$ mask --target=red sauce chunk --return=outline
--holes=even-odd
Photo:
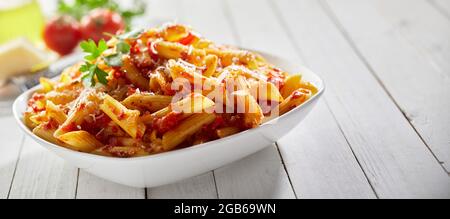
[[[156,118],[153,122],[153,129],[159,130],[157,131],[160,133],[164,133],[176,127],[182,119],[183,117],[183,113],[173,112],[171,112],[165,116],[161,118]]]
[[[71,123],[70,123],[66,125],[61,128],[62,130],[62,131],[66,132],[70,132],[73,131],[78,130],[77,125],[73,122]]]
[[[273,83],[278,89],[280,89],[284,86],[285,80],[285,76],[281,73],[279,69],[275,68],[273,70],[269,72],[267,80],[267,82]]]
[[[303,98],[305,94],[298,90],[294,91],[292,94],[292,98],[294,99]]]
[[[190,32],[187,36],[179,40],[179,43],[185,45],[189,45],[193,43],[193,42],[196,38],[196,36],[191,33]]]

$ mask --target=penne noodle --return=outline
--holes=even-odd
[[[291,95],[282,102],[280,103],[279,108],[279,115],[283,115],[284,114],[290,110],[301,104],[311,97],[312,93],[310,90],[300,88],[296,90],[295,90]]]
[[[100,109],[107,115],[126,132],[133,138],[138,138],[142,137],[145,131],[145,126],[139,119],[140,112],[137,110],[129,110],[119,102],[110,96],[105,94],[104,102],[100,105]]]
[[[86,131],[80,130],[82,131],[76,131],[68,132],[59,136],[58,139],[59,140],[67,144],[69,148],[79,151],[84,152],[90,152],[98,148],[103,146],[104,145],[95,138],[95,137]]]
[[[49,79],[44,77],[41,77],[39,80],[42,87],[41,91],[45,93],[46,93],[54,89],[54,84],[56,84]]]
[[[109,157],[136,157],[168,151],[176,148],[194,145],[226,137],[257,126],[286,112],[308,100],[318,89],[312,84],[303,80],[300,74],[291,75],[266,60],[258,53],[215,43],[195,32],[189,26],[178,24],[168,24],[142,31],[121,34],[108,41],[105,45],[91,42],[83,43],[82,48],[86,55],[83,61],[63,70],[58,81],[40,77],[41,88],[29,98],[26,110],[23,114],[24,123],[37,136],[43,139],[70,149]]]
[[[66,120],[60,126],[55,132],[54,135],[57,139],[61,135],[70,131],[74,131],[74,129],[77,129],[79,125],[81,125],[85,118],[94,113],[98,108],[97,104],[100,102],[100,99],[95,92],[86,91],[86,92],[80,95],[77,100],[74,107],[69,113]]]
[[[277,102],[282,102],[284,99],[275,85],[269,82],[261,81],[256,81],[250,84],[250,92],[254,98],[258,99],[256,100],[261,100]]]
[[[109,149],[106,150],[111,154],[118,157],[137,157],[149,155],[149,153],[142,148],[141,147],[123,146],[115,146],[107,148]]]
[[[250,69],[254,69],[257,68],[257,64],[255,55],[252,53],[247,51],[239,50],[234,50],[230,49],[228,50],[224,50],[217,48],[206,48],[205,50],[207,55],[211,54],[215,55],[219,57],[223,66],[229,66],[233,64],[235,64],[235,60],[247,65]]]
[[[295,74],[293,75],[289,75],[285,80],[284,86],[280,89],[280,92],[283,98],[286,98],[291,94],[297,89],[300,88],[301,79],[301,75],[299,74]]]
[[[57,129],[52,129],[46,128],[44,124],[42,124],[40,125],[35,127],[32,131],[33,133],[47,141],[52,143],[55,144],[61,144],[53,135],[56,130]]]
[[[62,124],[67,120],[67,116],[63,111],[62,109],[61,109],[50,101],[47,100],[46,107],[47,116],[54,119],[59,123],[57,124]]]
[[[166,107],[171,103],[172,97],[172,96],[157,95],[151,94],[135,93],[123,100],[122,103],[124,106],[130,109],[145,110],[152,112],[153,112],[157,111]]]
[[[194,114],[185,120],[178,126],[176,128],[165,133],[162,138],[162,145],[164,150],[166,151],[170,150],[174,148],[185,140],[190,136],[194,134],[200,130],[203,126],[212,123],[216,118],[215,114],[203,113],[198,114]]]
[[[240,131],[239,128],[235,127],[223,127],[225,128],[220,128],[216,130],[216,133],[219,138],[223,138],[237,133]]]
[[[122,70],[126,73],[125,76],[125,77],[129,80],[139,88],[143,90],[148,90],[149,82],[149,80],[143,76],[142,75],[140,72],[134,65],[129,58],[124,58],[123,63]]]
[[[206,69],[203,73],[203,76],[208,77],[212,76],[215,72],[218,64],[218,57],[215,55],[207,55],[205,58],[205,63]]]
[[[154,47],[158,54],[160,56],[167,59],[177,59],[182,58],[185,56],[198,56],[202,57],[205,56],[205,51],[200,49],[192,48],[189,47],[181,44],[180,43],[163,41],[159,41],[154,44]]]
[[[238,114],[239,113],[243,113],[244,115],[244,126],[247,127],[252,127],[252,128],[257,126],[261,123],[264,116],[261,108],[258,104],[255,98],[247,92],[243,90],[239,90],[232,93],[232,95],[234,98]]]
[[[192,93],[192,94],[181,100],[171,104],[169,106],[162,109],[152,114],[153,117],[160,117],[164,116],[173,111],[176,112],[181,112],[189,114],[191,113],[195,113],[206,112],[207,110],[212,108],[215,104],[213,101],[206,97],[200,94],[194,93]]]
[[[305,89],[310,90],[313,95],[317,93],[317,89],[312,83],[308,82],[303,82],[303,81],[301,82],[299,87]]]

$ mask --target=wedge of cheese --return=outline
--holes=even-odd
[[[35,71],[48,65],[49,55],[45,52],[37,48],[30,42],[24,38],[19,38],[15,40],[11,41],[4,44],[0,45],[0,80],[4,80],[14,75],[21,74],[29,73]]]

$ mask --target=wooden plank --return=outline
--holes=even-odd
[[[23,133],[20,129],[16,123],[14,118],[12,114],[12,102],[20,92],[19,89],[11,84],[0,85],[0,139],[3,141],[0,145],[0,199],[4,199],[8,197],[8,195],[14,175],[17,162],[23,142],[24,137]]]
[[[80,169],[76,198],[79,199],[145,199],[145,190],[138,188],[134,188],[121,185],[105,180],[86,172]]]
[[[151,199],[172,199],[170,198],[179,199],[213,199],[217,198],[217,192],[215,186],[214,177],[212,172],[209,172],[202,175],[194,177],[171,184],[153,188],[148,189],[147,197]]]
[[[77,175],[78,172],[76,168],[68,165],[61,159],[41,146],[29,137],[25,138],[23,149],[21,153],[9,196],[9,198],[15,199],[20,198],[74,198],[76,189]]]
[[[445,16],[449,19],[450,19],[450,1],[446,0],[429,0],[429,1],[432,5],[436,7],[436,9],[442,13]]]
[[[284,168],[275,145],[268,147],[257,153],[249,156],[239,161],[215,170],[215,174],[219,198],[223,198],[228,199],[232,198],[259,199],[263,199],[296,198],[295,194],[292,189]]]
[[[344,137],[338,128],[336,122],[325,104],[319,104],[314,110],[318,111],[313,118],[309,118],[296,128],[287,136],[278,142],[280,152],[283,158],[293,186],[299,197],[348,197],[371,198],[375,196],[361,169],[355,159]],[[232,14],[243,45],[267,51],[285,57],[303,62],[292,46],[289,37],[285,33],[272,10],[272,6],[263,1],[247,1],[243,2],[229,1]],[[333,161],[332,156],[342,157],[346,161],[337,165]],[[346,174],[335,174],[337,166]],[[329,137],[328,141],[315,141],[312,139],[325,139]],[[313,157],[319,157],[323,158],[320,163]],[[309,156],[304,156],[305,152],[309,152]],[[331,141],[334,145],[330,146]]]
[[[365,58],[415,128],[448,172],[450,168],[450,136],[449,132],[450,116],[448,112],[450,108],[450,61],[450,23],[431,8],[425,1],[369,1],[365,2],[348,0],[345,4],[337,4],[333,1],[329,1],[330,6],[360,52]],[[408,5],[408,10],[404,10],[403,5]],[[357,22],[354,16],[362,17]],[[348,16],[351,10],[353,16]],[[364,26],[360,23],[364,21]]]
[[[9,192],[15,169],[17,161],[23,141],[24,136],[22,132],[17,125],[13,117],[10,115],[0,117],[0,139],[3,141],[0,145],[0,199],[4,199],[7,198]]]
[[[450,181],[448,175],[437,162],[399,110],[367,68],[332,21],[323,10],[317,1],[302,0],[294,1],[281,0],[274,2],[284,22],[304,57],[307,64],[323,76],[327,85],[327,94],[325,98],[361,165],[380,198],[402,198],[425,197],[432,198],[443,197],[450,198]],[[362,15],[354,20],[363,20]],[[352,12],[353,17],[357,12]],[[390,57],[394,59],[399,57]]]
[[[296,193],[302,198],[376,198],[373,191],[340,130],[324,101],[320,101],[317,106],[305,120],[303,121],[301,125],[279,141],[278,146]]]

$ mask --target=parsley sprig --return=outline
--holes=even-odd
[[[123,63],[122,64],[122,59],[124,55],[129,55],[131,46],[126,42],[127,39],[136,38],[144,31],[141,29],[138,30],[134,30],[120,35],[114,36],[117,40],[115,48],[115,52],[106,56],[103,56],[103,52],[108,49],[106,42],[102,39],[96,44],[93,40],[85,41],[81,42],[80,46],[86,54],[85,58],[85,63],[80,67],[80,71],[83,72],[82,80],[91,86],[95,86],[97,81],[105,85],[108,83],[107,77],[108,73],[99,68],[95,61],[100,57],[102,57],[106,64],[111,67],[121,67]]]
[[[95,86],[97,81],[105,85],[108,83],[107,77],[108,73],[99,68],[97,64],[92,64],[96,59],[101,56],[104,51],[108,48],[104,40],[99,41],[97,46],[93,40],[88,40],[90,41],[85,41],[81,42],[80,46],[87,55],[83,58],[85,59],[85,63],[80,67],[80,71],[83,72],[82,80],[91,86]]]
[[[122,66],[122,59],[123,55],[127,55],[130,51],[130,45],[127,43],[123,41],[119,41],[116,45],[116,52],[112,54],[105,57],[104,58],[104,59],[107,64],[108,65],[112,67],[118,67]]]
[[[115,53],[109,55],[105,57],[104,58],[104,59],[107,64],[108,65],[112,67],[118,67],[122,66],[122,57],[129,54],[131,46],[126,42],[127,39],[136,38],[144,31],[142,29],[138,29],[128,32],[124,33],[120,35],[115,36],[111,36],[116,38],[118,42],[117,42],[115,50]]]

